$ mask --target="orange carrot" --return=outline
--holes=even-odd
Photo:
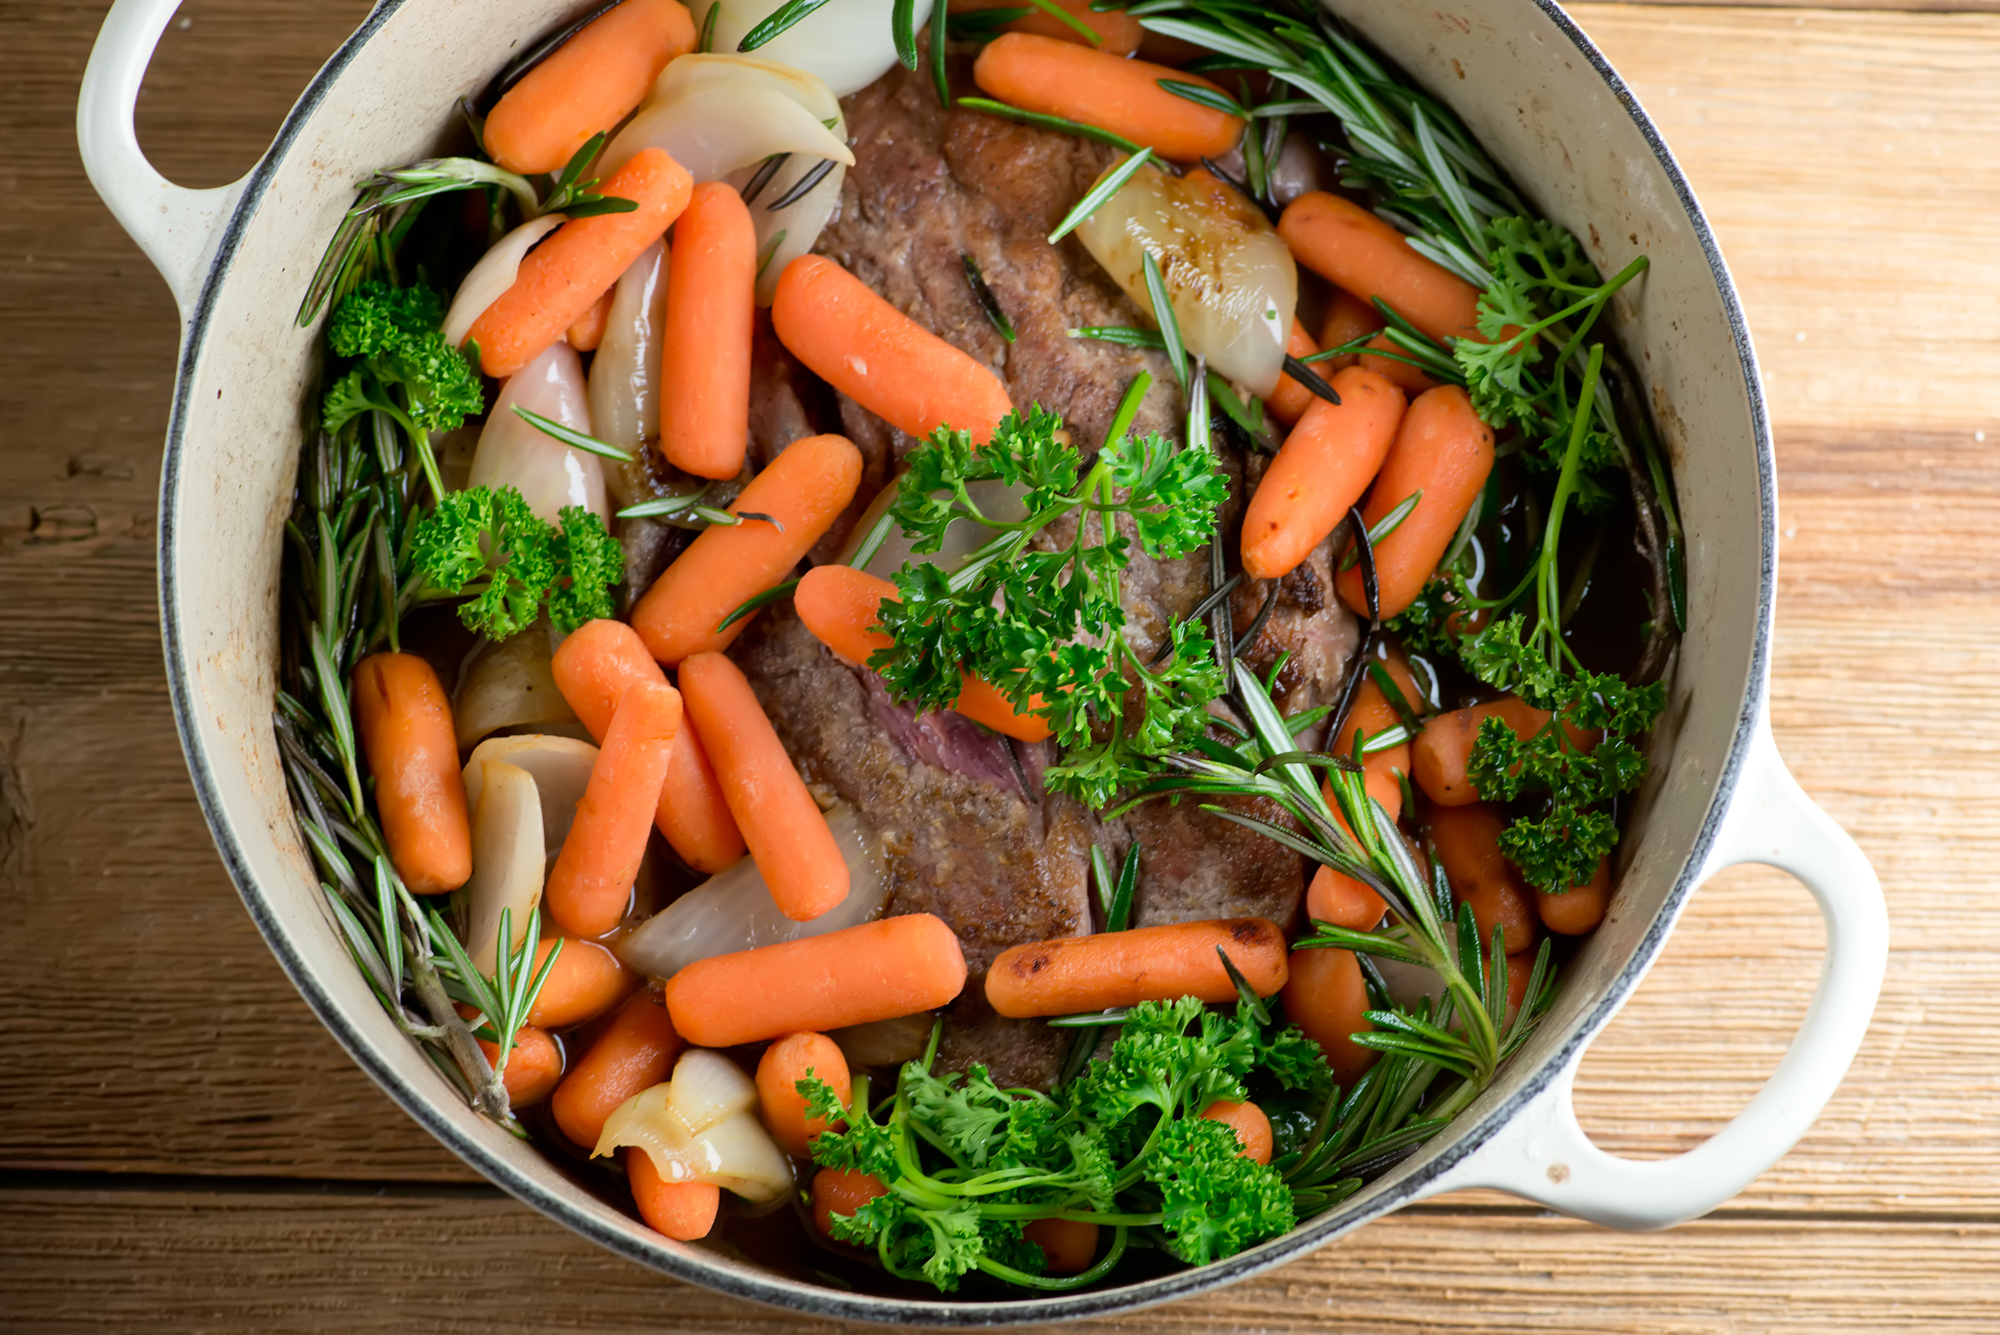
[[[1511,1027],[1525,998],[1528,984],[1531,979],[1534,963],[1534,952],[1524,952],[1508,957],[1508,1002],[1502,1025],[1503,1031]]]
[[[813,937],[703,959],[680,970],[666,985],[666,1001],[677,1031],[701,1046],[724,1047],[769,1040],[798,1030],[820,1032],[933,1010],[953,1000],[965,986],[966,966],[957,937],[942,920],[928,913],[882,919]]]
[[[1282,997],[1287,1016],[1308,1037],[1320,1046],[1338,1083],[1348,1087],[1374,1064],[1378,1053],[1353,1041],[1351,1035],[1373,1030],[1364,1014],[1371,1008],[1358,961],[1351,951],[1329,948],[1292,951],[1289,980]]]
[[[482,370],[497,379],[510,376],[549,348],[597,302],[648,245],[659,239],[686,207],[693,184],[689,173],[659,148],[644,149],[598,187],[603,194],[635,200],[637,211],[571,219],[522,259],[515,282],[476,319],[466,337],[480,347]]]
[[[555,1087],[563,1072],[563,1056],[559,1045],[546,1031],[530,1025],[522,1025],[516,1032],[514,1047],[509,1054],[502,1080],[513,1108],[522,1108],[540,1101]],[[478,1043],[489,1064],[499,1060],[499,1045],[479,1038]]]
[[[719,653],[700,653],[683,662],[679,673],[692,725],[714,763],[722,792],[774,902],[793,921],[811,921],[843,902],[851,887],[848,867],[824,817],[790,759],[748,681],[736,665]]]
[[[1605,916],[1611,891],[1609,858],[1601,858],[1591,880],[1560,894],[1552,894],[1538,888],[1535,893],[1538,915],[1545,928],[1562,935],[1582,935],[1595,929]]]
[[[1371,930],[1379,923],[1387,909],[1386,901],[1367,884],[1322,865],[1316,871],[1307,891],[1306,910],[1309,919],[1355,930]]]
[[[696,871],[713,874],[734,864],[746,850],[707,758],[691,728],[682,727],[673,741],[654,823],[683,862]],[[595,739],[603,741],[616,704],[629,687],[641,681],[665,683],[665,676],[636,631],[621,621],[602,619],[589,622],[565,639],[552,658],[552,672],[560,693]]]
[[[626,0],[576,34],[506,92],[486,119],[483,142],[496,164],[522,175],[558,172],[595,133],[611,130],[637,107],[664,66],[675,57],[695,49],[696,29],[688,10],[675,0]]]
[[[1377,337],[1365,345],[1366,351],[1359,355],[1359,364],[1364,368],[1381,375],[1393,382],[1409,396],[1414,397],[1435,388],[1441,383],[1407,360],[1402,359],[1402,352],[1385,334]],[[1374,355],[1382,353],[1390,353],[1398,355]]]
[[[751,347],[754,323],[757,260],[755,224],[735,187],[714,180],[695,186],[687,207],[675,225],[661,344],[661,447],[671,463],[685,472],[711,479],[732,479],[742,470],[748,439]]]
[[[608,322],[612,296],[614,289],[607,289],[576,323],[572,324],[565,335],[566,341],[578,352],[594,351],[600,344]]]
[[[657,1232],[679,1241],[692,1241],[708,1236],[719,1210],[720,1188],[712,1183],[689,1181],[669,1181],[662,1176],[650,1156],[639,1147],[627,1147],[623,1159],[635,1204],[643,1221]]]
[[[773,1138],[787,1153],[800,1158],[810,1157],[810,1140],[830,1127],[826,1119],[808,1116],[808,1104],[796,1088],[797,1082],[811,1075],[831,1087],[844,1107],[851,1100],[851,1075],[845,1056],[834,1041],[821,1033],[800,1032],[785,1036],[766,1049],[759,1062],[756,1075],[762,1119]]]
[[[1330,384],[1342,399],[1339,405],[1314,398],[1263,475],[1246,513],[1242,529],[1242,562],[1247,576],[1274,580],[1290,572],[1328,536],[1361,497],[1389,453],[1405,415],[1406,397],[1391,382],[1364,369],[1351,368],[1335,373]]]
[[[830,1239],[835,1237],[831,1220],[833,1215],[850,1216],[871,1200],[888,1194],[888,1187],[874,1176],[857,1170],[822,1168],[814,1176],[811,1191],[814,1218],[822,1234]]]
[[[1372,305],[1336,287],[1319,335],[1319,346],[1323,349],[1343,346],[1364,334],[1380,330],[1385,326],[1386,320]],[[1349,352],[1321,364],[1323,375],[1330,375],[1332,371],[1359,364],[1360,353]]]
[[[942,425],[968,431],[976,444],[984,444],[1012,407],[1004,385],[989,368],[912,320],[830,258],[808,254],[791,262],[780,277],[771,311],[774,329],[786,349],[822,378],[897,429],[925,440]]]
[[[1063,117],[1109,130],[1175,161],[1189,162],[1230,152],[1242,137],[1243,121],[1237,117],[1185,99],[1159,86],[1162,80],[1189,83],[1220,93],[1221,88],[1200,76],[1060,40],[1011,32],[989,43],[976,59],[973,75],[980,89],[996,99],[1033,112]]]
[[[532,969],[538,972],[559,939],[563,945],[528,1017],[531,1024],[557,1031],[582,1023],[612,1008],[637,980],[610,949],[596,942],[582,939],[548,937],[538,944]]]
[[[1464,806],[1481,800],[1466,772],[1483,723],[1489,718],[1500,718],[1523,742],[1539,733],[1552,716],[1529,705],[1517,696],[1509,695],[1496,700],[1434,716],[1426,721],[1412,748],[1411,769],[1413,780],[1432,802],[1444,806]],[[1602,735],[1596,731],[1578,728],[1566,722],[1563,726],[1572,745],[1588,755]]]
[[[737,526],[709,526],[666,570],[635,606],[631,621],[656,659],[672,667],[693,653],[726,649],[749,623],[749,617],[719,632],[715,628],[745,600],[782,582],[852,500],[863,470],[860,452],[843,436],[822,434],[792,442],[731,503],[729,512],[767,515],[778,522],[752,518]]]
[[[1282,989],[1287,977],[1283,933],[1271,922],[1259,917],[1170,924],[1021,944],[1002,951],[990,967],[985,986],[987,1000],[1000,1015],[1014,1019],[1094,1011],[1190,996],[1216,1004],[1234,999],[1238,994],[1218,951],[1224,952],[1261,997]]]
[[[1269,1165],[1273,1154],[1274,1136],[1268,1116],[1253,1102],[1235,1102],[1218,1098],[1201,1111],[1200,1117],[1224,1123],[1234,1131],[1242,1148],[1240,1154],[1261,1165]]]
[[[411,654],[379,653],[363,659],[354,669],[352,683],[356,726],[374,783],[381,825],[393,865],[413,894],[434,894],[458,888],[470,878],[472,868],[469,819],[448,695],[428,661]]]
[[[794,607],[805,626],[835,654],[855,666],[865,666],[873,653],[894,645],[888,634],[874,629],[882,600],[900,601],[900,593],[893,582],[851,567],[828,565],[814,568],[802,578],[794,594]],[[968,673],[952,709],[993,730],[1031,743],[1046,739],[1052,730],[1041,716],[1018,714],[1002,691]]]
[[[1372,737],[1399,726],[1403,720],[1372,679],[1363,681],[1357,690],[1347,718],[1337,734],[1331,749],[1334,755],[1352,756],[1356,736]],[[1365,755],[1362,761],[1368,790],[1395,817],[1402,813],[1401,776],[1410,772],[1412,763],[1411,743],[1405,741]]]
[[[1081,23],[1097,36],[1098,42],[1092,43],[1072,26],[1043,11],[1033,9],[1025,16],[1003,24],[1000,31],[1027,33],[1074,43],[1092,45],[1114,56],[1129,56],[1138,49],[1146,34],[1139,21],[1122,10],[1094,11],[1088,0],[1053,0],[1066,15]],[[1013,0],[951,0],[948,11],[953,15],[1013,6]]]
[[[1312,404],[1320,400],[1317,396],[1288,374],[1281,374],[1276,387],[1265,401],[1271,414],[1288,424],[1296,423]],[[1286,349],[1288,356],[1302,359],[1316,354],[1320,349],[1302,323],[1295,318]],[[1315,363],[1312,368],[1324,378],[1331,377],[1338,368]]]
[[[1476,308],[1480,290],[1412,249],[1401,232],[1363,207],[1330,193],[1315,191],[1300,196],[1284,209],[1277,228],[1298,261],[1367,304],[1379,297],[1415,327],[1434,338],[1478,337]]]
[[[1498,807],[1485,803],[1471,805],[1433,808],[1430,818],[1430,834],[1436,854],[1457,899],[1472,906],[1482,950],[1489,945],[1496,925],[1503,931],[1508,954],[1522,952],[1535,943],[1538,924],[1533,902],[1497,843],[1506,823]]]
[[[1088,1269],[1095,1259],[1100,1233],[1100,1225],[1086,1221],[1043,1217],[1023,1224],[1023,1238],[1041,1248],[1047,1273],[1059,1275],[1076,1274]]]
[[[630,996],[553,1093],[550,1110],[558,1127],[571,1142],[588,1150],[596,1148],[608,1116],[625,1101],[667,1079],[674,1059],[685,1045],[674,1030],[659,997],[643,989]]]
[[[592,770],[570,832],[558,854],[545,888],[545,899],[555,922],[568,934],[594,938],[612,929],[624,915],[657,807],[672,744],[683,723],[680,693],[665,684],[643,681],[629,688],[617,707]]]
[[[1425,392],[1411,403],[1363,507],[1364,522],[1370,529],[1418,490],[1423,496],[1395,529],[1372,547],[1383,619],[1405,611],[1429,580],[1483,486],[1494,464],[1494,433],[1477,415],[1465,390],[1452,385]],[[1364,616],[1369,614],[1360,563],[1336,576],[1339,593],[1348,606]]]

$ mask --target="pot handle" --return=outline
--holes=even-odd
[[[77,138],[86,173],[107,206],[165,278],[184,320],[199,290],[221,225],[244,187],[244,180],[211,189],[185,189],[166,180],[149,164],[138,142],[133,117],[142,80],[160,36],[178,8],[181,0],[115,0],[103,23],[84,72],[78,101]]]
[[[1698,1148],[1665,1160],[1631,1160],[1604,1152],[1589,1139],[1577,1122],[1572,1099],[1574,1077],[1587,1045],[1581,1045],[1549,1085],[1468,1159],[1443,1175],[1426,1196],[1473,1187],[1495,1188],[1590,1222],[1626,1230],[1661,1230],[1707,1213],[1736,1195],[1786,1154],[1809,1129],[1845,1075],[1867,1029],[1886,969],[1888,921],[1879,880],[1855,842],[1801,790],[1778,755],[1766,718],[1761,722],[1703,877],[1740,863],[1763,863],[1790,872],[1815,896],[1827,926],[1827,957],[1813,1001],[1789,1050],[1760,1092],[1734,1120]]]

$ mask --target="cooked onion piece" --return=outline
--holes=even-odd
[[[890,28],[894,0],[843,0],[843,4],[824,6],[756,50],[758,55],[807,71],[824,80],[836,96],[843,97],[865,88],[898,61]],[[722,0],[713,41],[717,51],[734,51],[745,34],[780,7],[785,0]],[[914,21],[920,28],[930,16],[931,0],[916,0]],[[690,57],[669,64],[669,70]]]
[[[443,332],[448,345],[458,347],[480,315],[517,280],[519,265],[532,246],[564,221],[561,216],[547,216],[524,223],[510,232],[481,256],[461,283],[444,321]]]
[[[527,934],[529,915],[540,900],[544,879],[545,856],[543,811],[535,780],[527,770],[504,762],[475,760],[467,769],[480,774],[479,797],[471,804],[472,874],[465,887],[469,916],[468,952],[479,969],[489,974],[495,970],[502,911],[511,911],[509,950],[519,946]]]
[[[1272,392],[1280,375],[1297,297],[1297,269],[1288,248],[1261,211],[1223,187],[1170,175],[1150,166],[1143,168],[1076,229],[1083,244],[1143,312],[1153,311],[1142,268],[1142,253],[1152,251],[1189,354],[1206,356],[1210,368],[1262,397]]]
[[[566,839],[598,754],[597,746],[571,738],[540,733],[489,739],[474,750],[462,773],[469,807],[476,809],[483,795],[485,765],[504,764],[528,772],[536,781],[544,851],[552,856]]]
[[[874,837],[863,827],[852,808],[842,804],[827,815],[827,823],[841,849],[850,873],[850,893],[836,908],[808,922],[793,922],[778,909],[752,858],[747,857],[692,890],[627,935],[616,948],[629,967],[665,979],[698,959],[822,934],[871,920],[881,913],[886,899],[886,881]]]
[[[839,206],[846,168],[837,162],[802,194],[788,199],[809,175],[820,169],[825,160],[796,153],[784,161],[749,205],[758,238],[756,253],[762,266],[757,279],[756,303],[768,307],[774,301],[776,285],[786,266],[799,256],[809,253]],[[845,135],[844,122],[836,126],[836,132]],[[734,175],[747,177],[753,173],[748,169]],[[772,208],[782,201],[785,207]]]
[[[750,1078],[720,1053],[694,1048],[681,1057],[669,1082],[658,1084],[621,1104],[607,1119],[591,1157],[607,1156],[620,1147],[637,1147],[648,1155],[666,1182],[710,1182],[755,1203],[775,1200],[792,1189],[791,1165],[756,1117],[757,1091]]]
[[[576,717],[554,683],[551,665],[553,648],[548,627],[539,623],[500,643],[482,640],[465,661],[454,696],[453,717],[459,747],[469,747],[496,729],[526,725],[574,722]]]
[[[659,382],[660,346],[668,272],[664,242],[655,242],[628,268],[615,286],[605,332],[593,359],[588,380],[589,408],[596,438],[635,452],[660,432]]]
[[[517,488],[535,514],[552,524],[558,523],[562,506],[580,505],[603,518],[609,516],[600,457],[563,445],[511,410],[515,404],[582,432],[593,434],[581,358],[567,343],[560,340],[505,382],[483,428],[467,485]]]
[[[690,54],[671,61],[657,78],[647,99],[648,103],[664,101],[701,88],[721,84],[762,83],[790,97],[822,123],[841,118],[838,96],[820,76],[798,66],[760,55],[732,53],[724,54]]]
[[[645,147],[661,147],[699,182],[722,179],[737,168],[761,161],[775,153],[794,153],[853,165],[853,154],[819,117],[760,71],[743,71],[735,78],[705,81],[644,107],[608,147],[597,169],[608,176]]]

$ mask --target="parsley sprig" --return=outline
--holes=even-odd
[[[1048,784],[1097,807],[1148,774],[1155,759],[1185,748],[1206,729],[1207,705],[1224,690],[1207,630],[1196,620],[1176,623],[1167,657],[1153,664],[1129,641],[1119,582],[1134,544],[1155,560],[1184,557],[1208,542],[1228,486],[1209,451],[1174,447],[1156,433],[1134,438],[1126,429],[1150,378],[1139,377],[1109,437],[1087,468],[1077,448],[1061,437],[1061,419],[1037,407],[1005,419],[988,444],[975,448],[968,433],[942,428],[911,456],[891,512],[920,555],[938,551],[952,523],[977,523],[995,534],[955,573],[918,561],[894,575],[902,601],[884,600],[878,619],[895,643],[869,660],[896,699],[934,708],[950,707],[968,670],[996,685],[1019,712],[1046,718],[1065,754],[1048,772]],[[1020,492],[1027,517],[1011,522],[990,515],[972,498],[971,483],[999,480]],[[1064,521],[1074,526],[1068,540],[1036,542]]]
[[[1296,1217],[1291,1193],[1278,1170],[1243,1157],[1232,1129],[1198,1115],[1215,1099],[1244,1100],[1267,1089],[1323,1099],[1332,1086],[1319,1048],[1246,994],[1232,1012],[1207,1009],[1198,999],[1142,1003],[1127,1012],[1107,1058],[1052,1092],[999,1088],[979,1065],[965,1075],[932,1073],[934,1050],[902,1069],[891,1097],[871,1107],[865,1084],[857,1080],[852,1110],[842,1108],[830,1087],[810,1077],[797,1085],[817,1114],[844,1125],[813,1140],[814,1158],[824,1166],[869,1172],[890,1192],[833,1221],[836,1238],[872,1248],[888,1273],[949,1291],[975,1269],[1019,1286],[1059,1291],[1094,1282],[1117,1264],[1133,1228],[1151,1231],[1172,1254],[1194,1265],[1222,1258],[1291,1229]],[[1114,1232],[1107,1254],[1084,1274],[1047,1277],[1039,1249],[1021,1238],[1022,1225],[1045,1217],[1097,1222]]]
[[[414,550],[415,567],[439,594],[468,596],[457,611],[463,625],[492,640],[504,640],[531,625],[545,609],[553,626],[566,634],[590,620],[613,615],[610,588],[623,579],[623,552],[597,515],[580,506],[563,506],[558,527],[538,517],[515,487],[478,487],[444,495],[416,527]]]
[[[325,393],[320,410],[324,429],[337,434],[352,421],[378,412],[403,431],[434,495],[444,494],[430,441],[431,432],[452,430],[483,409],[483,391],[478,373],[466,355],[448,345],[441,331],[444,309],[437,292],[422,284],[399,288],[374,279],[362,283],[340,301],[326,327],[332,354],[355,362]]]

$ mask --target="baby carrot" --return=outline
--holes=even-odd
[[[1338,1083],[1348,1087],[1374,1064],[1378,1053],[1353,1041],[1352,1035],[1373,1030],[1364,1013],[1371,1008],[1358,961],[1350,950],[1317,948],[1292,951],[1288,983],[1281,996],[1287,1017],[1307,1036],[1320,1046]]]
[[[600,344],[607,325],[614,289],[607,289],[598,299],[567,331],[565,339],[578,352],[594,351]]]
[[[1333,194],[1314,190],[1295,199],[1282,213],[1277,228],[1299,262],[1367,304],[1379,297],[1415,327],[1434,338],[1477,337],[1478,289],[1412,249],[1403,234],[1365,208]]]
[[[734,478],[741,471],[747,447],[751,349],[754,321],[757,260],[755,225],[737,189],[719,180],[695,186],[687,207],[675,225],[661,344],[661,447],[671,463],[685,472],[711,479]]]
[[[1332,754],[1351,757],[1357,735],[1365,740],[1401,725],[1401,717],[1372,679],[1365,679],[1358,688],[1348,714],[1331,747]],[[1400,775],[1410,772],[1412,762],[1411,743],[1406,741],[1366,754],[1362,760],[1368,790],[1393,816],[1400,815],[1402,807]]]
[[[1560,894],[1552,894],[1538,888],[1535,893],[1537,911],[1542,924],[1551,931],[1564,935],[1580,935],[1595,929],[1602,921],[1607,910],[1611,890],[1609,858],[1601,858],[1591,880]]]
[[[1481,728],[1487,718],[1499,717],[1524,741],[1536,735],[1549,721],[1552,715],[1532,707],[1517,696],[1509,695],[1496,700],[1441,714],[1427,719],[1412,748],[1411,777],[1432,802],[1443,806],[1463,806],[1481,800],[1466,771]],[[1601,734],[1564,723],[1569,742],[1586,754],[1593,750]]]
[[[1506,952],[1519,953],[1535,943],[1538,924],[1533,902],[1497,843],[1506,823],[1496,805],[1481,803],[1465,806],[1433,808],[1430,818],[1432,846],[1458,901],[1471,905],[1483,949],[1488,945],[1497,924],[1504,934]]]
[[[1261,997],[1280,991],[1287,979],[1284,935],[1272,922],[1257,917],[1160,925],[1017,945],[1002,952],[991,965],[985,985],[987,999],[997,1013],[1014,1019],[1094,1011],[1192,995],[1213,1004],[1233,1000],[1238,992],[1219,954],[1223,951]]]
[[[922,440],[944,425],[970,432],[976,444],[984,444],[1012,407],[1005,387],[989,368],[912,320],[831,259],[808,254],[792,261],[779,279],[771,312],[774,329],[785,347],[816,374],[897,429]]]
[[[1109,130],[1175,161],[1192,162],[1204,156],[1224,156],[1236,146],[1244,130],[1241,118],[1180,97],[1159,85],[1162,80],[1187,83],[1220,93],[1220,87],[1194,74],[1047,37],[1010,32],[989,43],[976,59],[973,74],[977,86],[994,98],[1025,110],[1067,118]]]
[[[803,1032],[787,1035],[768,1047],[759,1061],[756,1076],[762,1118],[773,1139],[793,1157],[810,1158],[810,1140],[828,1129],[830,1124],[822,1118],[809,1117],[806,1099],[796,1090],[796,1083],[810,1075],[831,1087],[844,1107],[852,1099],[850,1066],[837,1044],[824,1034]]]
[[[562,1075],[563,1059],[560,1047],[547,1032],[531,1025],[524,1025],[516,1030],[514,1046],[509,1054],[502,1080],[512,1106],[517,1109],[532,1105],[548,1095]],[[499,1060],[499,1045],[478,1038],[479,1046],[490,1064]]]
[[[874,652],[894,645],[888,634],[874,629],[882,600],[900,601],[900,594],[893,582],[847,566],[827,565],[814,568],[802,578],[794,594],[794,607],[805,626],[835,654],[855,666],[865,666]],[[1051,731],[1045,719],[1017,713],[1002,691],[968,673],[953,709],[978,723],[1009,736],[1033,743],[1046,739]]]
[[[526,175],[558,172],[592,135],[612,129],[637,106],[668,61],[695,48],[697,36],[691,14],[676,0],[626,0],[580,31],[511,87],[493,108],[484,125],[484,145],[494,161],[507,170]]]
[[[1341,522],[1382,466],[1405,415],[1405,396],[1391,382],[1359,367],[1336,372],[1330,383],[1341,399],[1339,405],[1314,398],[1267,469],[1248,505],[1242,529],[1242,560],[1245,573],[1255,579],[1275,579],[1292,571]]]
[[[681,695],[665,684],[643,681],[627,689],[606,732],[570,832],[558,854],[544,893],[553,920],[569,935],[597,937],[616,926],[626,909],[665,777],[670,747],[683,722]]]
[[[1076,1274],[1088,1269],[1095,1259],[1101,1227],[1092,1222],[1049,1217],[1030,1221],[1022,1226],[1023,1238],[1041,1248],[1047,1273],[1059,1275]]]
[[[813,937],[703,959],[682,969],[665,984],[666,1002],[677,1031],[701,1046],[724,1047],[763,1041],[798,1031],[820,1032],[920,1013],[946,1005],[963,990],[967,972],[962,950],[951,928],[932,914],[915,914],[881,919]]]
[[[720,653],[696,654],[683,662],[679,674],[693,728],[713,762],[723,795],[776,905],[793,921],[810,921],[843,902],[850,888],[848,867],[824,817],[790,759],[748,681],[738,667]]]
[[[559,940],[562,946],[528,1017],[530,1022],[545,1029],[558,1030],[580,1024],[610,1009],[636,980],[612,951],[597,942],[582,939],[548,937],[539,942],[531,971],[538,972]]]
[[[609,290],[639,254],[660,237],[686,207],[693,184],[689,173],[659,148],[647,148],[629,161],[599,187],[602,194],[635,200],[637,211],[572,219],[561,226],[522,260],[515,282],[476,319],[466,337],[480,347],[482,370],[498,379],[510,376],[549,348]]]
[[[832,1215],[850,1216],[871,1200],[888,1194],[888,1187],[874,1176],[858,1170],[822,1168],[814,1176],[811,1190],[814,1218],[824,1237],[833,1238]]]
[[[428,661],[411,654],[379,653],[363,659],[354,669],[352,683],[357,730],[374,780],[380,821],[394,867],[412,893],[438,894],[462,886],[471,876],[470,825],[448,695]]]
[[[1088,0],[1052,0],[1066,16],[1087,28],[1099,39],[1093,43],[1071,25],[1040,9],[1032,9],[1024,16],[1001,25],[1001,31],[1026,33],[1076,43],[1092,45],[1115,56],[1128,56],[1137,50],[1145,36],[1145,31],[1138,20],[1122,10],[1095,11]],[[954,16],[998,8],[1014,8],[1013,0],[952,0],[948,10]]]
[[[1361,336],[1382,329],[1387,321],[1376,308],[1342,289],[1335,288],[1318,339],[1321,349],[1341,347]],[[1336,370],[1359,364],[1361,354],[1350,352],[1317,365],[1324,377]]]
[[[667,1079],[674,1059],[685,1045],[674,1030],[659,997],[643,989],[627,999],[580,1060],[566,1074],[551,1099],[551,1112],[558,1127],[571,1142],[588,1150],[598,1145],[606,1119],[623,1102]]]
[[[860,481],[862,461],[858,450],[845,437],[820,434],[793,442],[756,476],[729,507],[731,513],[762,514],[778,522],[751,518],[736,526],[715,525],[705,529],[653,584],[635,608],[630,621],[656,659],[672,667],[696,652],[721,651],[734,641],[749,622],[747,618],[718,633],[716,627],[745,600],[780,583],[848,506]]]
[[[1375,372],[1392,381],[1408,395],[1414,397],[1436,387],[1441,383],[1399,355],[1377,355],[1384,353],[1401,353],[1385,333],[1370,341],[1359,356],[1359,364],[1364,368]]]
[[[654,820],[656,826],[683,862],[696,871],[712,874],[736,863],[746,850],[707,758],[691,728],[682,727],[674,738]],[[590,621],[566,638],[552,658],[552,671],[558,690],[595,739],[603,741],[616,704],[628,688],[639,681],[664,682],[666,677],[635,630],[621,621],[602,619]]]
[[[662,1176],[650,1156],[639,1147],[628,1147],[623,1154],[628,1180],[641,1219],[654,1230],[677,1241],[692,1241],[705,1237],[712,1229],[719,1210],[720,1188],[712,1183],[689,1181],[669,1181]]]
[[[1281,374],[1276,387],[1266,400],[1266,405],[1272,414],[1287,424],[1295,423],[1318,398],[1301,383],[1288,374]],[[1295,318],[1286,351],[1289,356],[1302,359],[1316,354],[1320,349],[1302,323]],[[1315,364],[1313,368],[1324,378],[1330,378],[1336,368]]]
[[[1423,492],[1414,509],[1373,548],[1382,618],[1396,616],[1414,601],[1451,544],[1461,523],[1483,487],[1494,463],[1494,433],[1477,415],[1465,390],[1453,385],[1426,392],[1411,403],[1362,509],[1364,521],[1371,529],[1412,494]],[[1335,578],[1340,595],[1349,607],[1365,617],[1369,612],[1359,561]]]
[[[1309,919],[1353,930],[1371,930],[1380,922],[1388,906],[1382,897],[1366,884],[1321,864],[1317,869],[1307,889],[1306,910]]]
[[[1219,1121],[1229,1126],[1235,1132],[1242,1147],[1240,1154],[1261,1165],[1268,1165],[1272,1157],[1274,1140],[1271,1124],[1267,1115],[1253,1102],[1235,1102],[1218,1098],[1198,1114],[1205,1119]]]

